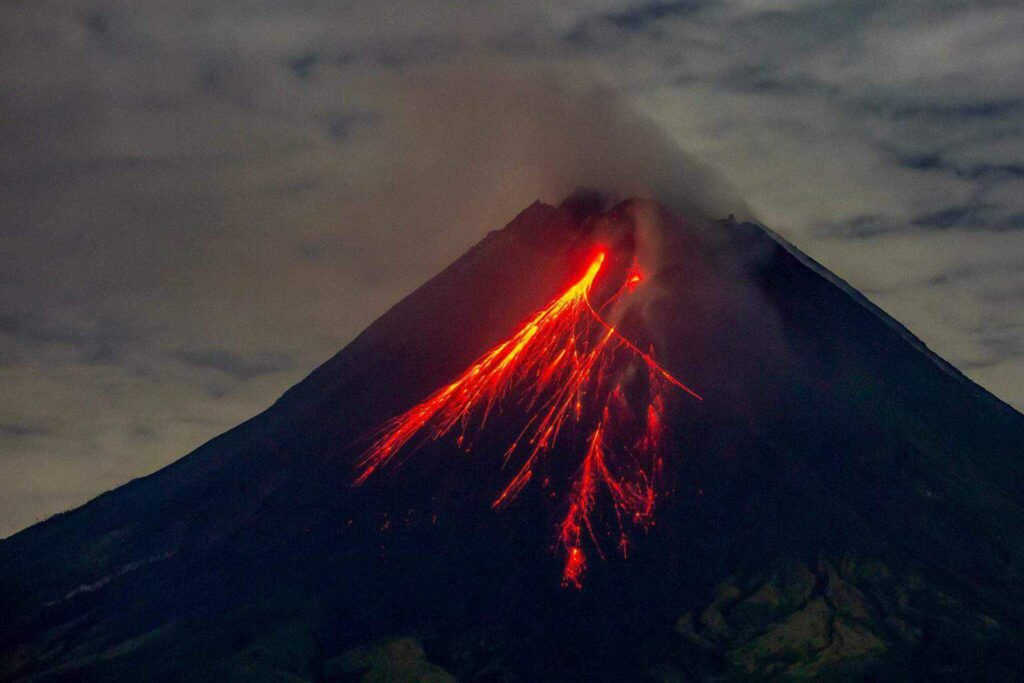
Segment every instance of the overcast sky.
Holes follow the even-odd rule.
[[[1019,2],[869,1],[500,2],[258,1],[122,2],[6,2],[0,12],[0,535],[5,535],[163,465],[257,412],[340,348],[395,301],[536,198],[556,202],[576,178],[543,155],[573,157],[601,134],[582,125],[503,84],[500,73],[552,71],[607,88],[735,188],[737,212],[755,215],[866,294],[971,377],[1020,410],[1024,405],[1024,12]],[[433,69],[488,63],[466,90],[429,76]],[[573,115],[600,117],[600,99]]]

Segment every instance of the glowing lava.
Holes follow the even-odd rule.
[[[381,428],[376,440],[359,463],[358,485],[396,457],[413,439],[438,440],[458,428],[457,445],[462,447],[471,427],[482,431],[492,411],[512,397],[525,408],[526,424],[504,453],[505,464],[518,459],[519,469],[493,503],[494,508],[508,504],[531,480],[541,459],[552,449],[568,421],[575,432],[589,434],[581,463],[572,483],[568,510],[558,530],[558,545],[567,553],[562,584],[579,588],[587,563],[583,547],[588,537],[599,555],[603,556],[595,527],[595,511],[602,492],[612,504],[618,529],[620,552],[627,554],[626,522],[646,528],[653,522],[656,480],[660,471],[666,387],[670,384],[700,400],[699,396],[662,368],[649,352],[642,351],[610,325],[591,304],[589,294],[606,258],[600,251],[579,280],[516,331],[512,337],[486,352],[456,379]],[[642,279],[635,271],[628,274],[619,290],[602,305],[601,311],[615,305],[623,294],[633,291]],[[622,386],[629,368],[636,368],[630,383],[638,388],[627,393]],[[641,399],[639,411],[630,405]]]

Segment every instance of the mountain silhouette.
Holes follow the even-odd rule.
[[[1024,417],[967,379],[859,293],[761,225],[678,214],[650,199],[612,202],[599,193],[580,191],[556,207],[536,202],[410,295],[263,412],[163,469],[0,541],[0,677],[6,680],[163,680],[472,681],[836,679],[1019,680],[1024,671]],[[473,417],[471,449],[453,433],[418,439],[360,484],[360,468],[382,427],[448,385],[577,281],[598,248],[609,257],[591,295],[595,309],[637,263],[644,278],[612,325],[703,399],[672,388],[666,395],[660,472],[650,524],[622,524],[629,553],[619,553],[614,499],[598,490],[582,586],[567,585],[559,530],[588,439],[567,426],[532,477],[506,505],[493,505],[516,469],[502,457],[535,408],[512,388],[483,428]]]

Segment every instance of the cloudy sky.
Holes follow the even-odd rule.
[[[537,197],[556,202],[576,178],[546,158],[588,155],[605,129],[584,123],[604,115],[600,97],[567,116],[536,93],[556,86],[538,77],[520,98],[502,73],[552,73],[610,94],[732,185],[738,213],[753,214],[860,289],[971,377],[1020,410],[1024,405],[1024,10],[1014,2],[731,0],[552,2],[207,1],[169,2],[36,1],[4,3],[0,16],[0,531],[3,536],[173,460],[263,408],[343,345],[394,302]],[[430,75],[455,65],[472,85]]]

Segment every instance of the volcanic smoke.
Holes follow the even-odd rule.
[[[435,441],[457,430],[456,445],[462,448],[471,432],[482,433],[492,413],[510,402],[522,407],[525,423],[504,454],[504,465],[518,464],[515,474],[491,504],[497,509],[510,503],[534,477],[541,459],[550,454],[568,422],[574,434],[583,434],[582,460],[570,485],[566,513],[558,527],[557,544],[565,553],[562,584],[580,589],[587,562],[584,546],[588,538],[599,556],[604,557],[593,517],[602,496],[611,503],[619,536],[617,545],[624,558],[628,552],[627,523],[646,529],[652,524],[657,485],[662,466],[666,396],[672,386],[701,401],[701,397],[662,367],[653,357],[625,337],[600,314],[621,304],[621,300],[638,287],[643,279],[635,267],[627,273],[619,289],[596,309],[589,298],[607,257],[604,250],[597,252],[581,278],[518,329],[511,337],[486,352],[458,377],[414,407],[384,424],[359,463],[358,486],[394,458],[414,440]]]

